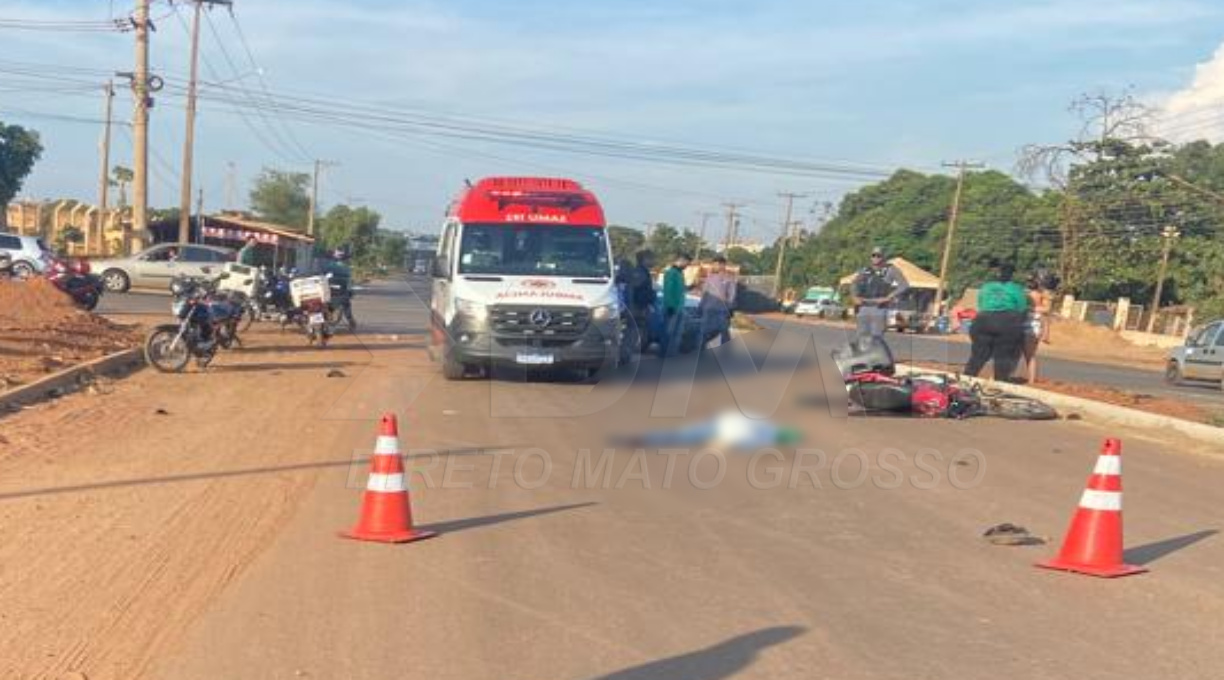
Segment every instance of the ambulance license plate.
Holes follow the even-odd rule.
[[[554,358],[552,354],[536,353],[518,353],[516,359],[517,363],[527,365],[550,365],[554,363]]]

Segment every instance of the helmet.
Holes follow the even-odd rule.
[[[338,248],[333,251],[332,255],[333,259],[338,260],[344,260],[348,258],[348,254],[346,249],[342,248]]]

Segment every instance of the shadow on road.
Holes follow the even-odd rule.
[[[95,483],[31,489],[0,493],[0,502],[40,496],[45,496],[122,488],[201,481],[256,475],[264,475],[315,469],[361,466],[363,471],[369,464],[369,455],[349,459],[246,468],[208,472],[104,481]],[[431,450],[404,456],[405,461],[453,456],[486,455],[492,452],[517,449],[515,445],[480,448],[464,448]]]
[[[363,343],[359,341],[355,343],[331,343],[324,349],[308,344],[305,338],[290,335],[286,337],[296,341],[282,344],[242,348],[241,352],[246,354],[269,353],[291,353],[341,351],[386,351],[400,349],[425,349],[426,345],[422,342],[393,342],[385,343],[379,342]]]
[[[419,527],[423,529],[441,533],[451,533],[468,529],[490,526],[512,521],[562,512],[597,505],[595,502],[585,502],[566,505],[541,508],[531,510],[503,513],[435,523]]]
[[[685,654],[658,660],[599,677],[593,680],[719,680],[734,676],[754,663],[761,652],[771,647],[785,643],[803,634],[807,630],[799,626],[783,626],[763,629],[735,637],[713,646]]]
[[[273,363],[236,364],[230,365],[214,365],[209,368],[210,372],[227,373],[268,372],[336,369],[354,366],[364,366],[369,365],[346,361],[337,361],[333,362],[314,362],[287,364]]]
[[[1217,529],[1201,531],[1129,548],[1124,551],[1124,560],[1128,563],[1139,565],[1147,565],[1168,555],[1191,546],[1201,541],[1212,537],[1219,533]]]

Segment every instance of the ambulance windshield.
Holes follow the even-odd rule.
[[[610,278],[611,270],[605,231],[602,227],[517,224],[465,224],[463,228],[459,258],[459,273],[467,275],[546,276],[596,278]]]

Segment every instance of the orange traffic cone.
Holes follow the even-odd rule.
[[[1123,564],[1122,488],[1121,481],[1121,441],[1111,438],[1105,440],[1102,450],[1069,528],[1059,556],[1036,566],[1110,578],[1146,572],[1146,568]]]
[[[410,500],[399,448],[397,420],[393,414],[387,414],[381,419],[380,432],[371,462],[370,472],[358,522],[355,528],[340,535],[351,539],[388,543],[403,543],[431,537],[436,533],[414,530],[413,525]]]

